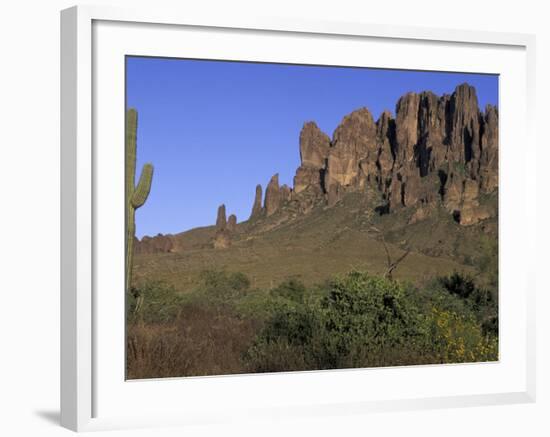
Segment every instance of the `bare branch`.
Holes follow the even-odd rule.
[[[386,254],[387,260],[387,262],[388,270],[392,265],[390,252],[385,240],[384,235],[379,229],[371,225],[371,229],[380,234],[382,243]]]
[[[393,280],[392,273],[403,260],[408,256],[411,251],[409,247],[396,261],[392,261],[391,252],[390,254],[389,248],[385,240],[383,232],[377,228],[371,225],[372,230],[380,234],[382,243],[386,254],[388,267],[384,277],[390,280]],[[408,245],[407,239],[404,244]]]
[[[394,264],[397,266],[400,262],[401,262],[408,256],[411,251],[410,247],[409,249],[406,250],[406,251],[401,257],[396,260]]]

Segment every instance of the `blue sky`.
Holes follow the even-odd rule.
[[[498,76],[490,75],[337,67],[327,67],[136,57],[128,57],[126,65],[126,92],[127,106],[138,110],[138,172],[143,163],[152,162],[155,170],[151,192],[147,201],[136,213],[136,236],[174,233],[215,223],[217,206],[225,202],[227,214],[236,213],[239,222],[248,218],[252,206],[256,184],[261,183],[264,189],[272,174],[279,173],[280,182],[290,185],[299,162],[299,133],[304,121],[314,120],[329,137],[343,117],[357,108],[368,107],[376,119],[385,108],[393,112],[398,98],[407,92],[430,90],[437,94],[451,93],[458,84],[466,82],[476,87],[479,102],[482,109],[487,103],[498,104]]]

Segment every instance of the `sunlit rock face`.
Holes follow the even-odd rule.
[[[306,122],[300,132],[299,145],[301,162],[296,171],[293,187],[279,186],[278,175],[274,175],[267,186],[263,207],[261,203],[261,186],[256,188],[252,217],[271,216],[281,209],[283,205],[294,202],[300,211],[310,211],[316,204],[335,205],[348,192],[373,192],[382,200],[381,211],[389,212],[404,207],[415,207],[415,220],[421,220],[438,201],[460,224],[469,225],[485,219],[491,212],[480,210],[478,196],[498,190],[498,109],[489,105],[482,112],[479,107],[475,88],[465,83],[458,86],[452,94],[439,96],[429,91],[404,94],[396,103],[395,116],[388,110],[383,111],[376,122],[368,108],[360,108],[345,116],[335,130],[331,138],[313,122]]]

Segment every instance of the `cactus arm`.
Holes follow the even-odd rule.
[[[153,174],[153,166],[150,164],[145,164],[142,169],[141,175],[137,186],[136,186],[130,201],[131,201],[132,206],[136,209],[142,206],[145,202],[150,192]]]

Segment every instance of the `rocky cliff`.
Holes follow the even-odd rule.
[[[172,252],[175,248],[175,244],[173,236],[169,235],[158,234],[154,237],[144,236],[140,241],[136,238],[134,241],[134,249],[136,254],[142,254],[165,253]]]
[[[304,213],[320,202],[333,207],[346,193],[365,191],[378,197],[380,203],[376,209],[382,215],[404,207],[415,208],[412,220],[420,220],[428,214],[431,206],[442,204],[458,223],[465,226],[475,224],[497,213],[480,206],[479,197],[498,189],[498,110],[489,104],[482,112],[479,108],[475,88],[463,83],[450,95],[438,96],[431,92],[409,93],[401,97],[396,104],[395,117],[388,111],[384,111],[376,122],[368,108],[361,108],[345,116],[330,138],[313,122],[305,122],[299,138],[301,164],[296,171],[293,188],[279,186],[278,175],[274,175],[268,185],[263,209],[258,202],[258,191],[261,197],[261,186],[257,191],[252,217],[275,214],[284,203],[295,202]]]
[[[312,121],[305,122],[299,136],[300,165],[296,170],[293,187],[279,184],[279,174],[273,175],[266,187],[264,200],[262,205],[262,185],[256,186],[249,226],[268,218],[275,223],[283,211],[291,210],[296,214],[306,215],[316,207],[332,207],[350,193],[363,193],[374,200],[373,213],[388,214],[406,208],[411,209],[410,224],[427,219],[436,207],[444,209],[461,226],[470,226],[496,216],[497,212],[480,202],[481,197],[498,190],[498,109],[490,104],[483,111],[479,107],[475,88],[465,83],[458,86],[451,95],[438,96],[429,91],[405,94],[396,103],[395,116],[387,109],[375,120],[368,108],[359,108],[344,117],[330,138]],[[225,206],[221,205],[218,210],[213,244],[214,248],[227,248],[239,230],[236,217],[232,215],[226,220]],[[142,240],[136,247],[143,252],[173,250],[166,235]]]

